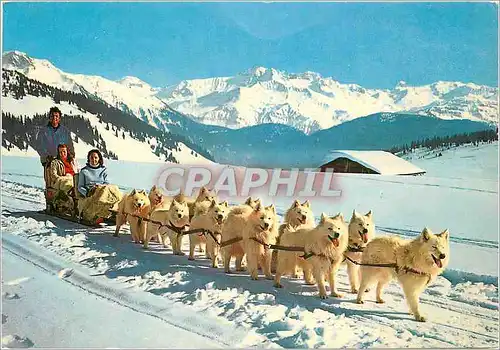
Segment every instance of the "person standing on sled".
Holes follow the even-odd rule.
[[[74,156],[74,147],[70,132],[67,128],[60,124],[62,114],[58,107],[51,107],[49,111],[49,121],[47,125],[38,130],[36,137],[35,147],[40,157],[40,161],[44,169],[44,177],[46,189],[45,193],[46,205],[46,210],[50,210],[55,190],[52,189],[51,178],[49,171],[52,160],[58,156],[58,145],[63,144],[67,145],[69,152]]]
[[[121,200],[122,196],[121,192],[116,185],[109,184],[108,179],[107,169],[104,165],[104,161],[101,153],[98,149],[94,149],[88,152],[86,166],[82,168],[79,174],[78,179],[77,191],[82,198],[78,200],[78,209],[79,217],[89,222],[97,223],[102,222],[104,218],[110,217],[110,211]]]
[[[38,151],[42,166],[46,167],[50,161],[58,156],[58,146],[61,144],[65,144],[72,155],[75,155],[73,141],[69,130],[64,126],[60,124],[61,120],[62,114],[58,107],[52,107],[49,111],[49,123],[39,131],[37,137]]]

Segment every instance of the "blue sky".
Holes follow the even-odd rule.
[[[412,85],[426,84],[440,80],[471,82],[493,86],[498,86],[498,6],[488,3],[255,3],[3,3],[3,51],[16,50],[22,51],[33,57],[47,59],[66,72],[100,75],[110,79],[117,79],[129,75],[136,76],[155,86],[166,86],[188,79],[235,75],[257,65],[293,72],[315,71],[326,77],[331,77],[343,83],[356,83],[368,88],[392,88],[401,79]]]

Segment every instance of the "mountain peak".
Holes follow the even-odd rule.
[[[408,87],[407,83],[403,80],[401,80],[397,83],[396,88],[404,88]]]
[[[33,65],[32,60],[26,53],[14,50],[15,51],[10,51],[3,53],[2,58],[2,67],[8,69],[24,69],[29,67]]]
[[[152,88],[149,84],[138,78],[133,76],[126,76],[116,81],[118,82],[117,83],[121,84],[130,88],[133,87],[138,87],[142,88],[146,87],[147,88]]]
[[[266,73],[270,72],[270,69],[262,66],[254,66],[247,71],[248,74],[253,75],[257,77],[261,77],[265,75]]]

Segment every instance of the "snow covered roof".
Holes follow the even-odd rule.
[[[321,166],[333,161],[338,158],[346,158],[356,162],[382,175],[405,175],[425,173],[425,170],[424,170],[401,158],[391,153],[383,151],[362,151],[340,150],[335,150],[327,154],[319,166]]]

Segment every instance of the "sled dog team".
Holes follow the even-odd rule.
[[[282,288],[281,277],[288,275],[298,278],[301,271],[306,284],[317,284],[320,298],[327,298],[326,280],[328,282],[331,296],[342,297],[335,285],[336,274],[341,265],[346,264],[351,293],[357,293],[357,303],[363,303],[365,294],[371,286],[376,286],[376,303],[384,303],[382,296],[384,287],[395,278],[401,285],[411,312],[417,321],[425,321],[419,310],[419,297],[429,283],[444,271],[449,262],[449,234],[448,229],[436,235],[427,228],[411,241],[394,236],[375,237],[375,226],[372,212],[362,215],[354,211],[347,225],[341,212],[333,217],[322,212],[320,221],[316,226],[309,201],[301,203],[296,199],[286,212],[283,224],[279,224],[274,205],[264,206],[259,199],[248,198],[242,205],[229,206],[227,202],[218,202],[216,195],[203,186],[194,200],[181,194],[172,198],[164,196],[160,188],[153,186],[148,194],[143,190],[134,190],[124,195],[118,206],[115,236],[117,236],[122,225],[129,222],[133,242],[142,243],[145,249],[154,236],[167,248],[167,237],[175,255],[186,255],[181,249],[185,235],[189,240],[189,260],[194,260],[196,247],[210,259],[213,267],[218,267],[218,258],[222,257],[225,272],[230,272],[230,261],[234,256],[236,271],[244,271],[243,260],[246,256],[246,268],[252,280],[257,280],[259,266],[267,279],[274,279],[274,287]],[[183,235],[176,233],[190,230],[197,232]],[[195,229],[207,229],[210,234]],[[163,225],[177,228],[177,232]],[[270,249],[269,245],[277,245],[276,249]],[[285,246],[296,250],[283,250]]]

